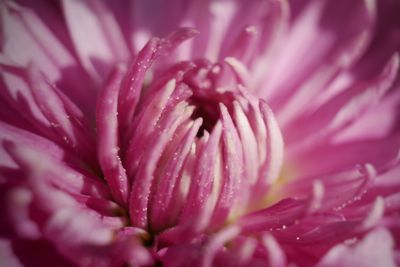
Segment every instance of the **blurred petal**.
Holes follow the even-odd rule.
[[[376,229],[370,233],[359,243],[352,247],[347,247],[344,245],[339,245],[332,248],[317,265],[319,267],[331,267],[341,266],[345,267],[356,266],[361,266],[370,267],[379,265],[381,266],[394,267],[397,265],[394,259],[393,248],[393,240],[389,232],[385,229]]]

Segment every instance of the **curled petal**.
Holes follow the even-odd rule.
[[[106,180],[116,200],[121,204],[126,205],[128,201],[129,189],[128,179],[119,155],[119,146],[120,144],[118,128],[118,104],[119,88],[123,75],[123,69],[118,68],[114,73],[108,83],[103,90],[98,102],[96,116],[98,128],[98,156],[100,164]]]
[[[186,107],[185,103],[181,103],[172,110],[166,113],[164,118],[160,120],[158,129],[151,134],[150,139],[149,146],[141,159],[141,160],[147,164],[141,164],[138,169],[136,178],[133,182],[130,200],[130,214],[133,226],[144,227],[148,224],[148,211],[150,196],[152,189],[152,185],[155,181],[155,170],[162,154],[180,123],[190,117],[192,110]],[[183,116],[177,116],[183,113]]]
[[[193,179],[190,185],[190,190],[188,195],[186,204],[181,215],[180,220],[183,224],[190,224],[192,229],[197,232],[200,231],[206,227],[209,221],[213,209],[212,204],[214,206],[212,194],[213,183],[215,163],[219,141],[222,133],[222,127],[220,123],[217,123],[211,134],[209,139],[199,151],[200,156],[197,160]],[[220,177],[216,177],[216,179],[220,179]]]

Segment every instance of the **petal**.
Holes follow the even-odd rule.
[[[8,152],[19,165],[28,175],[24,176],[26,186],[32,192],[34,212],[30,214],[40,228],[45,238],[51,242],[57,249],[60,253],[72,261],[78,264],[85,262],[91,262],[102,265],[107,255],[100,253],[101,249],[108,245],[112,242],[113,234],[113,229],[105,224],[102,217],[92,210],[78,204],[75,199],[59,190],[52,188],[48,181],[48,177],[52,175],[48,171],[52,164],[51,159],[45,157],[36,151],[17,145],[8,144],[7,147]]]
[[[129,51],[126,44],[119,26],[112,13],[101,1],[91,3],[77,0],[71,1],[62,1],[63,10],[68,29],[81,63],[95,81],[100,82],[104,76],[108,74],[111,69],[112,65],[119,61],[126,61],[129,56]]]
[[[397,158],[400,146],[400,139],[395,136],[373,140],[361,140],[333,145],[316,145],[306,153],[293,160],[293,168],[298,176],[318,176],[336,172],[348,169],[358,164],[372,164],[379,172],[385,170],[386,167]],[[341,157],[337,157],[337,155],[341,155]],[[318,161],[318,165],[314,164]]]
[[[287,37],[282,39],[282,44],[286,44],[285,48],[273,59],[276,63],[270,73],[264,77],[265,84],[260,94],[263,98],[268,99],[273,109],[278,108],[284,111],[292,95],[298,92],[297,88],[310,77],[317,75],[321,71],[326,71],[325,66],[336,69],[351,64],[360,54],[365,49],[371,34],[375,16],[374,3],[365,1],[356,1],[351,3],[347,1],[338,1],[333,4],[329,2],[310,1],[301,14],[296,19],[288,33]],[[337,20],[338,15],[343,19]],[[313,88],[319,90],[323,88]],[[292,77],[287,80],[286,77]],[[327,71],[334,74],[335,72]]]
[[[163,152],[173,136],[176,130],[181,123],[189,118],[194,109],[186,107],[186,103],[180,103],[171,110],[168,110],[156,125],[156,129],[149,137],[149,143],[141,159],[142,164],[139,165],[134,181],[133,181],[129,207],[132,224],[137,227],[145,228],[148,224],[148,210],[151,205],[149,202],[153,187],[152,184],[157,183],[156,170]]]
[[[30,85],[31,92],[39,108],[50,124],[56,134],[61,140],[59,142],[77,154],[80,154],[84,160],[93,166],[96,166],[96,162],[93,161],[94,145],[91,139],[91,133],[83,127],[84,123],[80,118],[74,116],[77,112],[81,113],[75,106],[71,106],[70,100],[66,97],[58,90],[49,84],[38,70],[33,66],[28,69],[29,73]],[[66,108],[74,108],[73,110],[69,110]]]
[[[147,142],[143,142],[147,140],[153,131],[156,124],[165,108],[172,94],[176,87],[176,80],[170,80],[165,86],[164,88],[152,96],[149,103],[145,107],[138,116],[135,117],[134,127],[135,131],[133,135],[129,140],[129,142],[124,161],[129,176],[133,176],[139,166],[140,160],[144,151],[146,147]]]
[[[44,22],[31,10],[20,6],[12,1],[6,3],[2,3],[1,8],[3,24],[2,31],[5,35],[5,42],[2,48],[2,52],[12,60],[20,65],[25,66],[32,62],[38,65],[49,77],[53,82],[61,77],[61,69],[76,64],[75,60],[69,51],[65,47],[52,33]],[[31,45],[26,46],[27,42]]]
[[[260,103],[260,109],[264,122],[266,134],[266,158],[261,167],[259,174],[259,178],[253,193],[258,197],[264,197],[266,193],[266,189],[277,179],[281,170],[283,162],[284,148],[284,144],[280,129],[272,111],[262,100]]]
[[[317,265],[317,267],[333,267],[340,266],[344,267],[357,266],[363,266],[367,267],[371,266],[381,266],[394,267],[397,265],[394,258],[393,245],[393,239],[389,232],[385,229],[376,229],[370,233],[361,241],[353,247],[348,247],[344,245],[338,245],[332,248],[322,259]]]
[[[12,141],[28,147],[34,148],[40,151],[46,151],[46,154],[58,160],[62,159],[64,157],[68,158],[64,150],[58,146],[53,142],[40,136],[2,122],[0,122],[0,139],[3,145],[4,141]],[[0,153],[1,161],[0,165],[3,167],[16,167],[15,163],[9,155],[5,151],[2,144],[1,148],[2,152]]]
[[[41,74],[37,68],[31,65],[24,69],[3,65],[1,67],[1,74],[4,84],[4,88],[1,93],[6,101],[25,119],[35,128],[35,133],[39,133],[44,136],[56,142],[68,150],[69,152],[82,155],[83,161],[93,167],[97,166],[92,157],[93,151],[93,147],[91,133],[86,127],[85,119],[81,110],[65,95]]]
[[[366,81],[359,81],[353,84],[348,88],[331,97],[330,99],[308,114],[306,113],[291,124],[286,130],[287,133],[286,140],[291,143],[296,142],[295,148],[302,149],[301,146],[305,149],[313,143],[325,138],[331,134],[336,133],[352,123],[369,108],[380,100],[392,85],[396,77],[399,64],[399,59],[397,55],[394,55],[381,72]]]
[[[24,69],[7,66],[2,65],[0,74],[2,81],[2,89],[0,92],[3,99],[7,101],[9,105],[34,127],[36,131],[45,136],[52,137],[56,136],[47,128],[51,128],[51,125],[37,105],[30,89],[30,85],[28,81],[28,74]]]
[[[243,152],[244,162],[244,166],[246,179],[249,184],[255,184],[256,180],[258,176],[258,166],[255,167],[254,164],[258,159],[258,150],[257,146],[258,146],[256,138],[253,130],[250,125],[249,120],[238,102],[233,102],[234,110],[234,119],[241,141],[242,148]]]
[[[286,266],[286,260],[285,255],[284,253],[275,239],[270,235],[263,235],[262,240],[263,244],[268,252],[269,262],[271,267],[282,267]]]
[[[91,99],[93,93],[93,89],[70,48],[69,41],[67,37],[60,10],[48,3],[38,3],[38,1],[28,3],[29,8],[24,7],[8,0],[1,8],[2,16],[1,15],[4,37],[4,43],[2,47],[2,54],[16,65],[26,67],[30,64],[36,65],[48,77],[51,82],[55,82],[63,89],[64,93],[70,97],[89,114],[93,105]],[[37,13],[38,9],[41,16],[39,17]]]
[[[120,118],[122,130],[127,131],[128,137],[133,129],[127,126],[132,124],[133,118],[141,92],[145,75],[148,70],[156,59],[161,55],[169,54],[174,49],[182,42],[192,37],[197,34],[196,30],[189,28],[182,28],[173,32],[163,39],[153,38],[141,49],[137,56],[130,66],[127,74],[122,85],[121,93],[119,99],[119,113],[121,114],[121,118]]]
[[[377,105],[372,107],[363,114],[350,126],[339,133],[334,140],[335,143],[341,143],[363,139],[381,139],[392,134],[396,131],[396,125],[399,125],[399,119],[397,116],[397,107],[400,106],[400,92],[398,84],[388,92],[382,100]]]
[[[290,195],[292,197],[298,197],[300,198],[309,196],[312,192],[316,180],[325,188],[319,208],[322,210],[329,210],[333,208],[340,210],[351,203],[360,199],[367,189],[370,182],[376,175],[376,170],[369,164],[365,164],[354,167],[342,172],[337,172],[324,175],[324,176],[297,178],[282,187],[282,191],[288,191],[284,194]]]
[[[195,164],[195,168],[191,182],[189,192],[185,206],[180,217],[180,224],[187,225],[196,232],[202,230],[207,227],[215,204],[215,194],[213,197],[213,190],[214,180],[219,180],[222,178],[214,176],[214,171],[218,163],[216,160],[217,152],[222,132],[222,127],[221,123],[217,123],[214,128],[208,140],[198,152],[197,164]]]
[[[202,119],[198,119],[194,123],[187,131],[184,136],[179,145],[173,153],[171,161],[166,168],[164,176],[160,180],[153,202],[154,204],[151,210],[152,214],[152,218],[151,221],[153,229],[157,230],[161,228],[161,225],[168,225],[176,221],[177,214],[183,203],[178,204],[179,199],[183,199],[186,197],[181,195],[180,184],[183,179],[185,164],[187,164],[188,159],[187,158],[193,146],[198,131],[202,123]]]
[[[98,131],[98,156],[100,164],[106,180],[111,190],[114,197],[120,204],[124,205],[128,203],[129,186],[127,176],[119,155],[119,145],[118,118],[118,99],[121,81],[124,73],[123,68],[117,68],[114,72],[105,87],[98,101],[96,115]]]
[[[118,110],[121,115],[121,118],[119,118],[121,124],[122,130],[126,130],[127,126],[132,122],[134,113],[136,109],[137,103],[138,103],[146,72],[153,62],[155,58],[155,53],[160,41],[158,38],[153,38],[140,50],[137,56],[133,62],[129,67],[128,71],[121,86],[121,92],[119,98],[119,103]]]
[[[213,266],[213,264],[214,258],[219,251],[223,248],[225,244],[236,237],[240,232],[240,228],[236,226],[230,226],[211,236],[209,240],[205,246],[202,257],[201,258],[201,266],[207,267],[209,266]]]
[[[210,224],[217,226],[222,225],[234,207],[239,204],[238,200],[241,193],[239,189],[242,185],[241,181],[243,173],[243,163],[241,145],[237,131],[230,116],[226,107],[220,103],[221,117],[223,127],[222,140],[223,148],[222,157],[224,167],[223,170],[223,174],[221,184],[221,188],[217,202],[214,210],[214,214]]]
[[[292,224],[297,220],[304,216],[308,208],[308,202],[301,200],[295,200],[287,198],[282,200],[276,204],[272,206],[262,210],[255,212],[251,213],[240,218],[237,223],[241,226],[243,233],[253,233],[259,231],[265,231],[274,228],[280,227]]]
[[[22,263],[14,253],[13,251],[11,242],[8,240],[0,238],[0,255],[1,263],[5,265],[5,266],[14,267],[23,267]]]

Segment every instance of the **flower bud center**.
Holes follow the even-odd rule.
[[[226,90],[226,88],[218,86],[221,82],[220,76],[221,72],[221,67],[217,64],[211,64],[208,60],[202,59],[196,61],[196,66],[185,73],[183,77],[182,82],[190,88],[192,95],[188,100],[189,104],[194,106],[195,109],[191,117],[194,120],[198,118],[203,118],[203,123],[197,134],[197,138],[203,136],[205,131],[209,133],[212,131],[215,125],[220,118],[220,109],[219,105],[222,103],[230,110],[233,102],[235,98],[232,92]]]

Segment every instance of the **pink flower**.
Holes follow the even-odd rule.
[[[394,267],[400,265],[400,133],[399,122],[400,92],[399,88],[400,6],[395,0],[335,1],[307,0],[290,2],[275,0],[110,1],[48,0],[28,1],[0,1],[1,36],[0,77],[0,200],[1,205],[0,266],[239,266]]]

